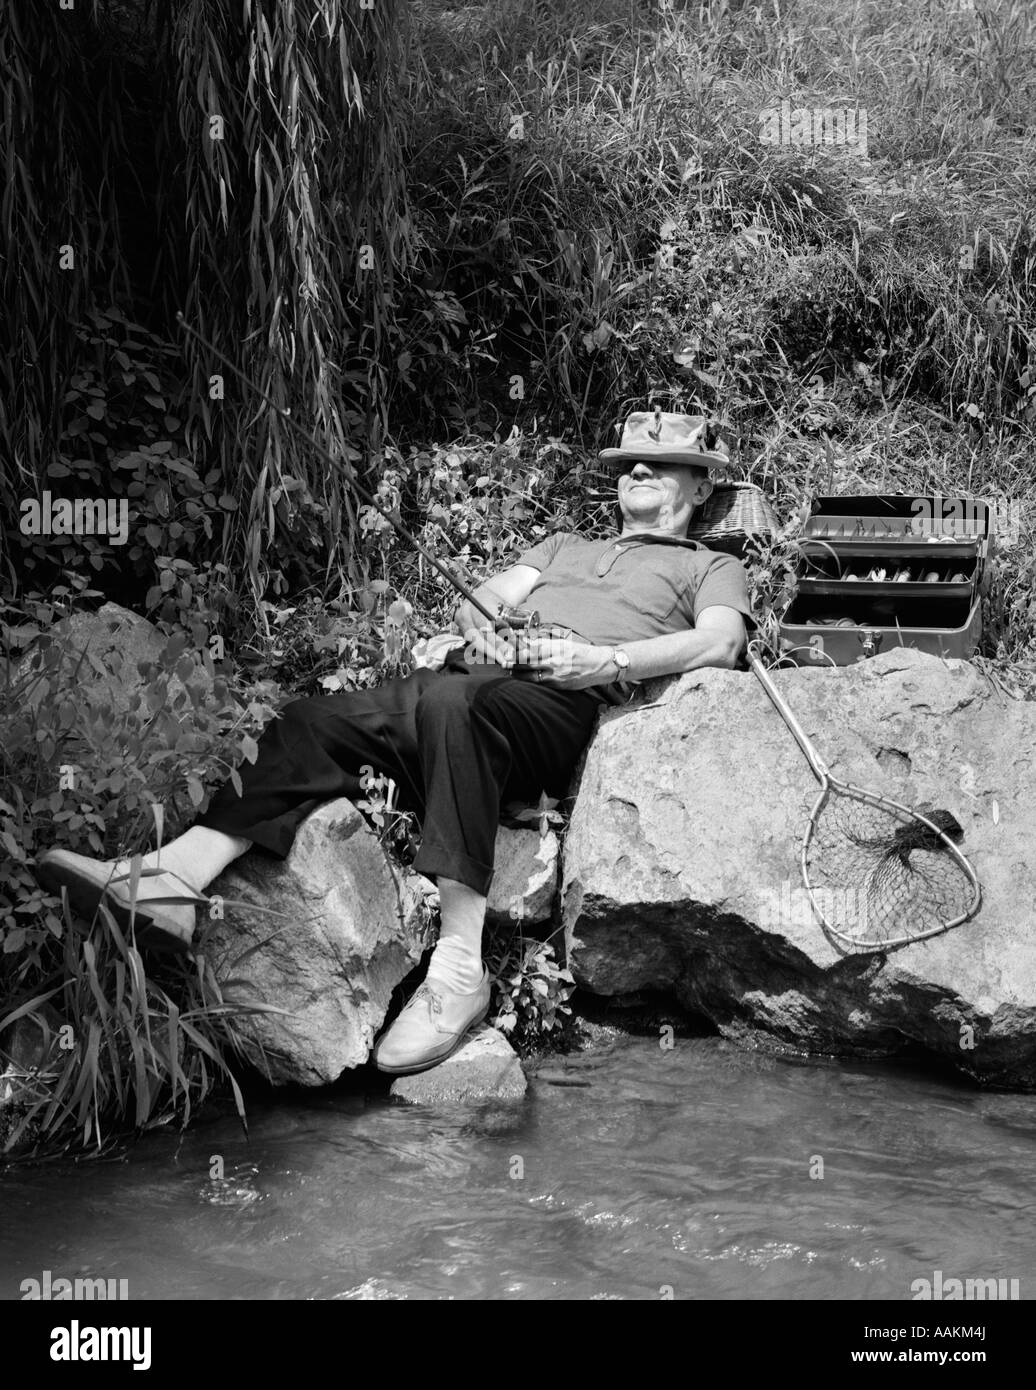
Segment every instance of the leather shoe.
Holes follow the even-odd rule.
[[[101,861],[61,849],[53,849],[44,854],[37,864],[36,875],[41,884],[56,894],[66,889],[71,905],[89,919],[103,903],[125,931],[135,928],[137,945],[155,952],[190,955],[196,905],[208,905],[208,900],[172,870],[139,869],[140,880],[162,876],[182,884],[187,893],[143,897],[131,891],[129,874],[117,874],[118,861]]]
[[[391,1026],[379,1039],[371,1057],[380,1071],[398,1075],[414,1073],[428,1069],[444,1061],[459,1048],[469,1030],[485,1019],[490,1005],[490,983],[488,971],[484,967],[482,980],[474,992],[462,994],[452,991],[435,981],[425,981],[417,990]]]

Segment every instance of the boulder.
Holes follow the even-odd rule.
[[[75,612],[55,626],[54,637],[67,643],[67,654],[62,660],[78,665],[77,688],[85,701],[102,704],[121,715],[133,705],[143,683],[137,667],[143,664],[158,663],[168,640],[146,619],[116,604],[108,602],[95,612]],[[194,665],[186,677],[192,685],[202,689],[212,683],[206,668],[188,654]],[[169,677],[169,698],[173,698],[186,687],[175,673]],[[36,658],[30,654],[16,668],[15,679],[33,669]],[[31,706],[43,692],[40,683],[29,685],[27,696]]]
[[[531,926],[551,918],[558,883],[559,863],[559,841],[553,829],[541,836],[538,829],[518,830],[502,826],[498,830],[495,847],[494,874],[487,902],[487,921],[492,925],[514,925]]]
[[[701,670],[648,688],[643,705],[605,713],[588,753],[564,851],[562,892],[567,954],[577,982],[603,996],[650,988],[669,992],[686,1008],[706,1015],[727,1037],[812,1053],[887,1056],[913,1043],[984,1083],[1026,1089],[1036,1087],[1036,861],[1031,851],[1036,814],[1036,705],[1003,698],[971,664],[900,648],[840,669],[781,669],[774,678],[826,763],[842,778],[914,806],[925,803],[950,810],[964,828],[963,846],[982,884],[983,903],[976,918],[940,936],[875,955],[841,953],[811,915],[799,875],[800,841],[819,786],[796,743],[751,672]]]
[[[248,1013],[236,1021],[249,1059],[276,1084],[321,1085],[366,1062],[374,1039],[384,1020],[393,991],[419,960],[432,938],[432,915],[424,888],[416,875],[399,876],[355,805],[343,798],[323,804],[303,821],[285,861],[254,850],[239,858],[208,888],[209,897],[221,897],[224,917],[210,922],[203,945],[228,1002],[267,1005],[282,1011]]]
[[[519,1100],[526,1094],[527,1081],[519,1059],[506,1037],[497,1029],[484,1025],[472,1032],[454,1055],[434,1068],[409,1076],[398,1077],[391,1085],[390,1094],[409,1102],[430,1105],[491,1100]]]

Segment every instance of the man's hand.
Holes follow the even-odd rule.
[[[616,681],[620,674],[611,655],[611,648],[576,642],[571,636],[552,636],[549,632],[542,631],[532,635],[521,634],[519,647],[520,663],[515,665],[513,673],[516,678],[547,684],[562,689],[579,690]]]
[[[513,662],[513,650],[508,654],[505,643],[501,642],[493,627],[479,611],[468,600],[463,600],[456,610],[452,626],[460,635],[465,643],[464,660],[470,664],[495,664],[509,667]],[[499,596],[484,586],[478,595],[491,609],[497,607],[500,601]]]
[[[505,634],[498,634],[491,626],[485,625],[481,627],[471,626],[461,634],[465,643],[464,660],[471,665],[494,664],[508,669],[514,666],[515,648],[513,642],[508,642]]]

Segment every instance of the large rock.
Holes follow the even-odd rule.
[[[365,1061],[386,1014],[392,992],[416,964],[430,940],[431,918],[418,876],[398,876],[358,810],[345,798],[322,804],[301,824],[287,860],[251,851],[236,862],[209,887],[209,895],[222,897],[225,918],[213,922],[204,943],[228,1002],[269,1004],[287,1013],[255,1013],[237,1020],[250,1059],[275,1083],[326,1084]]]
[[[138,667],[160,663],[168,641],[150,621],[110,601],[95,612],[75,612],[55,626],[53,636],[65,645],[63,664],[69,672],[75,669],[77,691],[82,699],[122,714],[136,702],[143,683]],[[182,672],[191,686],[202,690],[211,684],[211,675],[195,657],[188,652],[182,660]],[[14,674],[17,678],[38,667],[36,654],[30,654],[17,664]],[[28,685],[27,698],[31,706],[48,692],[40,681]],[[174,672],[169,675],[169,698],[173,698],[185,689],[184,681]]]
[[[492,1100],[519,1100],[526,1094],[527,1082],[521,1063],[506,1037],[497,1029],[485,1025],[472,1033],[452,1057],[435,1067],[423,1072],[397,1078],[391,1085],[390,1094],[409,1102],[431,1105]]]
[[[553,829],[541,836],[538,829],[518,830],[502,826],[498,829],[495,847],[494,874],[487,902],[487,919],[490,924],[530,926],[550,919],[558,884],[559,862],[559,844]]]
[[[663,990],[712,1019],[727,1036],[820,1053],[881,1055],[915,1043],[986,1083],[1036,1088],[1036,858],[1032,852],[1036,814],[1036,705],[1003,699],[970,664],[899,648],[844,669],[780,669],[774,678],[834,773],[911,805],[929,803],[952,812],[965,829],[964,848],[984,889],[978,917],[943,935],[877,956],[840,954],[803,906],[798,865],[800,839],[819,786],[790,733],[751,672],[702,670],[649,690],[645,705],[606,714],[590,747],[565,847],[562,890],[567,949],[577,981],[599,994],[612,995],[647,988]],[[767,912],[783,893],[794,909],[773,923]]]

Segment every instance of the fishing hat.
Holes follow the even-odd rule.
[[[656,410],[631,413],[624,423],[618,447],[602,450],[599,455],[601,460],[610,463],[644,461],[665,464],[679,464],[713,470],[725,469],[729,464],[729,451],[719,436],[717,424],[702,416]]]

